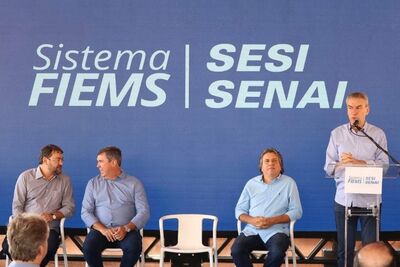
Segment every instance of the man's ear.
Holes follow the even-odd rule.
[[[40,245],[39,247],[38,256],[40,256],[41,260],[42,259],[46,256],[48,248],[47,245],[47,241],[46,239],[46,243]]]
[[[116,159],[112,159],[111,161],[111,165],[114,167],[118,165],[117,160]]]

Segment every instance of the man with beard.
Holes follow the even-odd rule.
[[[49,261],[53,259],[56,252],[59,246],[60,240],[59,228],[60,218],[72,216],[75,206],[73,195],[72,185],[69,177],[61,173],[64,160],[63,151],[60,147],[50,144],[42,148],[39,160],[39,166],[36,168],[29,169],[20,174],[17,180],[15,188],[12,206],[12,212],[14,217],[19,214],[28,212],[39,214],[49,225],[50,230],[48,240],[48,248],[47,253],[39,266],[45,266]],[[3,242],[3,253],[7,253],[11,259],[8,248],[7,237]]]

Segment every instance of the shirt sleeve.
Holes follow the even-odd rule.
[[[295,182],[296,181],[293,181],[291,187],[289,195],[289,201],[288,212],[286,213],[290,218],[291,221],[295,220],[299,220],[302,216],[302,214],[303,212],[301,203],[297,186]]]
[[[235,216],[239,221],[239,216],[243,214],[249,214],[250,206],[250,195],[248,191],[248,184],[246,184],[240,196],[235,208]]]
[[[13,216],[15,216],[24,212],[25,205],[26,199],[26,195],[27,189],[26,184],[26,180],[23,174],[21,174],[18,178],[16,184],[14,192],[13,200],[12,205],[12,210]]]
[[[84,197],[82,202],[81,215],[82,220],[83,220],[87,227],[90,227],[95,223],[99,221],[97,217],[94,214],[95,207],[95,203],[93,185],[93,180],[90,180],[87,185],[85,191]]]
[[[134,198],[136,210],[136,214],[132,220],[130,221],[139,229],[143,228],[145,224],[146,224],[150,217],[150,211],[148,202],[145,190],[143,185],[139,180],[138,183],[135,185]]]
[[[337,146],[335,143],[334,137],[333,133],[331,133],[330,138],[326,151],[326,159],[324,169],[328,176],[333,176],[335,168],[335,164],[339,161],[339,158]]]
[[[73,191],[72,184],[70,178],[71,177],[65,176],[65,184],[63,194],[62,202],[61,206],[62,205],[59,211],[64,214],[65,217],[69,217],[72,216],[75,210],[75,202],[73,196]]]
[[[377,148],[376,154],[375,157],[375,162],[372,162],[372,164],[382,165],[384,166],[389,164],[389,159],[388,155],[384,153],[381,149]],[[376,140],[376,141],[381,147],[387,151],[388,149],[387,141],[385,133],[382,130]]]

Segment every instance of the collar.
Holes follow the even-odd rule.
[[[36,169],[35,175],[35,179],[45,179],[45,178],[42,172],[41,173],[40,164]],[[48,181],[50,181],[57,177],[57,175],[55,175]]]
[[[115,181],[123,179],[127,176],[123,170],[121,168],[121,174],[114,179],[109,179],[105,177],[101,176],[100,177],[107,181]]]
[[[275,182],[281,178],[282,176],[281,172],[279,175],[272,180],[271,184]],[[259,181],[264,184],[268,184],[269,183],[265,183],[263,179],[263,175],[261,173]]]

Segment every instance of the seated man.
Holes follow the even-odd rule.
[[[396,262],[395,257],[392,248],[382,242],[374,242],[366,245],[362,247],[356,255],[354,259],[354,267],[396,267]]]
[[[39,214],[49,224],[50,230],[48,240],[48,252],[39,266],[45,267],[49,261],[53,259],[58,249],[60,242],[59,223],[62,218],[72,216],[75,208],[75,203],[73,197],[73,192],[70,177],[62,173],[63,161],[64,163],[63,151],[60,147],[50,144],[42,148],[40,154],[38,167],[29,169],[21,173],[16,183],[15,188],[12,206],[12,210],[13,216],[26,212]],[[3,252],[12,257],[8,252],[8,246],[7,239],[3,240]]]
[[[231,249],[231,255],[236,266],[241,267],[245,267],[252,266],[250,255],[251,251],[256,250],[267,250],[269,251],[264,263],[264,267],[281,266],[290,243],[289,234],[289,221],[301,219],[302,213],[302,209],[298,191],[295,181],[291,177],[284,175],[283,160],[281,155],[275,148],[270,148],[263,151],[260,156],[259,163],[259,167],[261,174],[249,180],[246,184],[243,190],[236,206],[235,213],[237,219],[247,224],[243,231],[236,239]]]
[[[45,220],[38,215],[26,213],[17,215],[9,224],[7,230],[7,237],[10,251],[13,261],[8,267],[38,267],[47,253],[47,241],[49,234],[49,228]]]
[[[139,259],[142,248],[141,236],[139,230],[142,229],[149,218],[149,207],[145,191],[143,185],[140,180],[123,172],[121,168],[121,162],[122,158],[120,149],[116,147],[107,147],[100,150],[97,155],[97,164],[100,174],[91,179],[87,185],[82,205],[81,218],[91,230],[85,240],[83,246],[84,257],[90,267],[99,267],[103,266],[101,254],[105,248],[121,248],[123,252],[120,267],[133,267]]]

